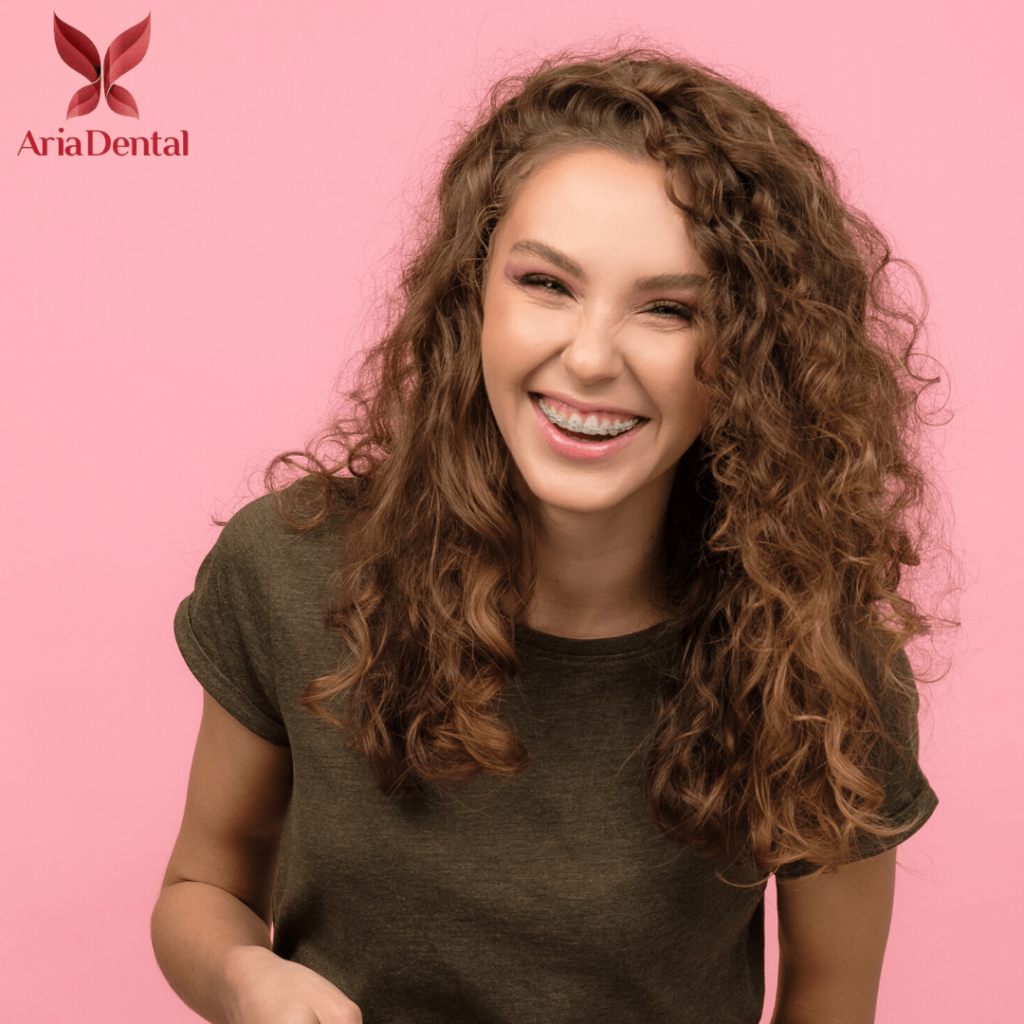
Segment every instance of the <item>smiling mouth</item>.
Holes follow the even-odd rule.
[[[588,442],[598,442],[610,439],[627,433],[646,420],[642,417],[633,417],[624,419],[608,414],[603,415],[580,413],[574,413],[568,416],[552,409],[541,394],[532,394],[531,397],[536,399],[540,409],[548,420],[564,434],[577,440]]]

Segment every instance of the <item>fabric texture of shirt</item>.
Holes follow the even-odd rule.
[[[764,997],[764,881],[747,887],[734,884],[755,880],[663,837],[648,815],[643,775],[657,707],[657,661],[672,642],[660,625],[626,636],[586,640],[555,637],[517,624],[515,642],[522,669],[503,697],[502,709],[530,753],[530,768],[509,781],[483,776],[455,798],[428,790],[387,799],[377,790],[365,759],[346,748],[343,734],[297,703],[311,680],[336,670],[346,651],[323,619],[343,537],[343,516],[309,534],[296,534],[279,523],[271,495],[247,505],[230,520],[199,569],[194,592],[179,605],[174,632],[188,666],[211,696],[254,734],[291,750],[294,778],[273,905],[274,952],[321,973],[361,1007],[365,1024],[580,1024],[607,1020],[622,1024],[758,1024]],[[921,824],[938,802],[916,762],[911,777],[882,811],[895,822]],[[806,873],[812,866],[796,864],[779,874]]]

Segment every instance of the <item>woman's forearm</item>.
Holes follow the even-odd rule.
[[[255,947],[271,948],[270,929],[264,920],[241,901],[223,889],[203,882],[179,881],[163,887],[152,917],[152,941],[158,964],[169,983],[183,1001],[212,1024],[237,1024],[234,1013],[237,970],[240,959]]]

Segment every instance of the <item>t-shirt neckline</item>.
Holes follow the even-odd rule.
[[[590,638],[585,639],[564,637],[539,631],[519,622],[515,623],[515,643],[523,645],[570,657],[604,657],[650,650],[668,644],[671,639],[668,620],[637,632],[610,637]]]

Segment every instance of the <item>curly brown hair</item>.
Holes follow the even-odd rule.
[[[328,620],[352,655],[334,673],[310,683],[303,703],[344,730],[387,796],[427,783],[457,787],[484,773],[512,777],[529,766],[528,753],[500,712],[500,695],[518,671],[513,630],[532,594],[535,521],[487,401],[481,371],[482,285],[490,238],[523,183],[544,159],[575,147],[600,146],[664,166],[667,195],[688,217],[690,238],[711,279],[700,310],[703,343],[694,372],[708,392],[704,432],[680,463],[666,517],[660,569],[679,641],[664,685],[648,761],[647,792],[651,817],[671,840],[768,872],[801,858],[830,869],[848,860],[860,833],[881,838],[901,832],[878,815],[886,769],[913,756],[900,739],[913,734],[914,689],[903,648],[937,623],[900,591],[902,569],[918,564],[929,485],[915,440],[923,418],[918,401],[930,383],[910,367],[924,312],[900,297],[898,261],[879,229],[842,199],[835,171],[782,113],[712,69],[647,50],[549,59],[531,73],[503,79],[442,170],[430,230],[404,269],[396,314],[367,357],[344,414],[305,452],[280,455],[268,470],[268,485],[301,454],[307,477],[303,488],[277,488],[280,514],[297,530],[320,528],[344,502],[344,551]],[[339,477],[362,478],[356,488],[340,488]]]

